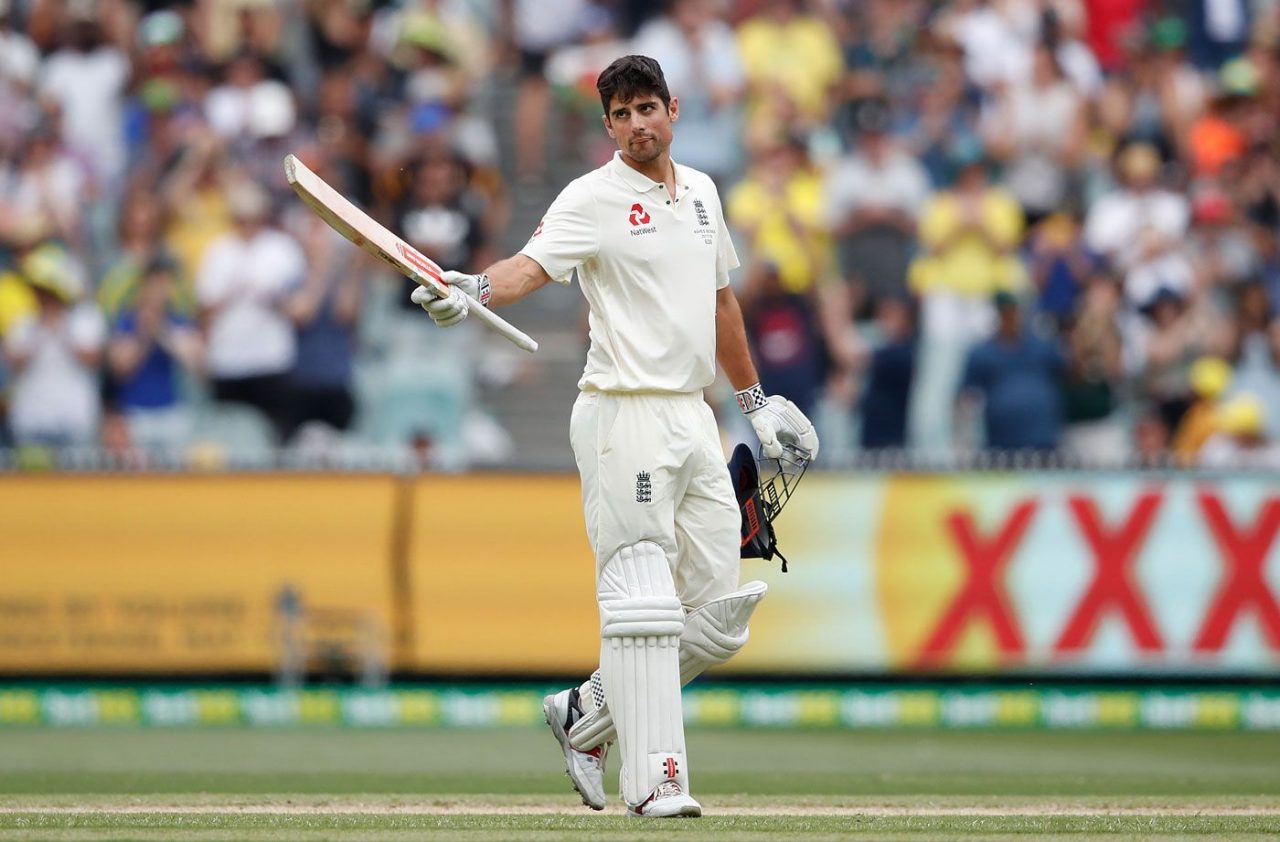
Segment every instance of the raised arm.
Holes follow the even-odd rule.
[[[493,307],[505,306],[521,299],[550,282],[551,278],[539,263],[525,254],[520,253],[493,264],[482,273],[488,276],[491,288],[491,295],[488,306]]]
[[[444,272],[442,280],[451,287],[451,294],[444,298],[438,298],[426,288],[415,289],[410,299],[422,307],[439,327],[450,327],[462,322],[475,302],[490,309],[511,304],[543,286],[552,279],[538,262],[523,254],[517,254],[492,265],[481,274],[469,274],[453,271]]]

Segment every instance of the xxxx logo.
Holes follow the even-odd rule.
[[[638,226],[648,224],[651,220],[650,216],[640,203],[636,203],[631,206],[631,210],[629,218],[631,226]]]

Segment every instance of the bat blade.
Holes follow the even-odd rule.
[[[286,179],[298,195],[320,218],[354,244],[385,262],[395,270],[425,287],[438,297],[448,297],[451,288],[443,281],[443,270],[434,262],[366,214],[313,172],[295,156],[291,154],[285,157],[284,164]],[[528,352],[537,351],[537,342],[494,313],[473,300],[470,311],[485,325]]]

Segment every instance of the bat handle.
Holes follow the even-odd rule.
[[[539,344],[526,334],[486,307],[473,297],[468,296],[470,304],[468,314],[472,314],[488,328],[507,339],[520,348],[531,353],[536,352]],[[449,294],[450,286],[416,272],[411,276],[417,283],[428,288],[436,296],[442,298]],[[459,290],[460,294],[467,294]]]
[[[526,334],[515,327],[501,317],[472,298],[470,303],[469,314],[480,320],[486,327],[504,337],[520,348],[531,353],[538,349],[538,343]]]

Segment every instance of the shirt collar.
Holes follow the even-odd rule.
[[[610,164],[618,177],[636,191],[642,193],[648,192],[658,187],[666,188],[664,184],[652,180],[623,162],[621,152],[616,150]],[[684,187],[686,183],[682,166],[672,161],[677,187]]]

